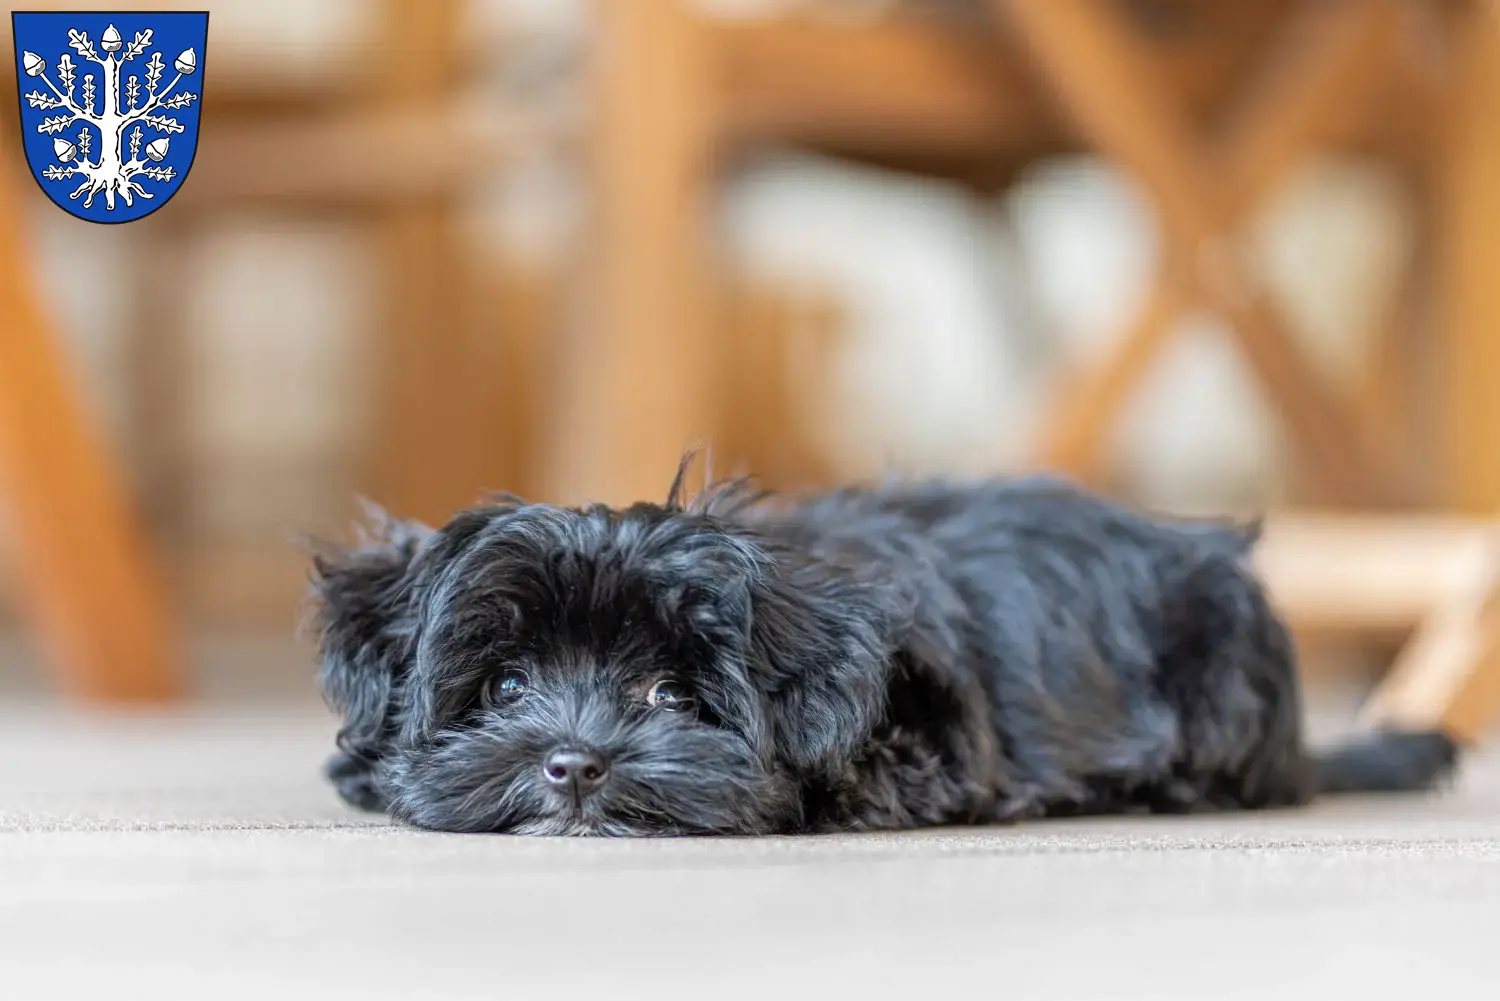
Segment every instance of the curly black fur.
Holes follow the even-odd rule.
[[[347,801],[429,829],[547,834],[736,834],[906,828],[1072,814],[1293,806],[1324,792],[1419,790],[1450,771],[1457,747],[1441,733],[1383,734],[1320,759],[1304,749],[1294,647],[1248,565],[1256,526],[1159,521],[1053,479],[914,483],[842,490],[807,500],[777,499],[730,485],[684,505],[675,486],[667,504],[567,509],[507,499],[460,514],[439,531],[385,518],[360,546],[316,559],[323,690],[345,721],[327,773]],[[542,762],[559,747],[599,754],[608,776],[587,794],[547,776]]]

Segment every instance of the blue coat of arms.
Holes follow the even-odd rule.
[[[22,133],[26,158],[35,178],[54,203],[76,217],[97,223],[122,223],[142,218],[163,205],[179,190],[193,162],[197,147],[208,20],[208,12],[14,12],[12,18]]]

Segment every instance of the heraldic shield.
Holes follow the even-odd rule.
[[[208,22],[208,12],[48,12],[14,12],[12,16],[22,138],[29,169],[52,202],[79,219],[105,224],[135,221],[160,208],[181,189],[197,151]]]

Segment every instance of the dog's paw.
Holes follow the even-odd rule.
[[[1014,824],[1027,820],[1039,818],[1045,815],[1045,808],[1038,794],[1034,791],[1029,789],[1021,793],[1004,796],[996,802],[990,817],[991,822],[997,824]]]
[[[1210,807],[1206,800],[1202,789],[1196,784],[1182,779],[1172,778],[1164,781],[1146,791],[1142,796],[1150,813],[1161,815],[1186,815],[1208,811]]]
[[[387,807],[385,798],[378,788],[368,762],[339,751],[329,758],[324,767],[324,775],[335,787],[341,798],[351,805],[362,810],[373,812],[384,812]]]

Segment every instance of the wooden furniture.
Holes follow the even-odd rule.
[[[66,692],[77,698],[123,702],[159,702],[180,696],[185,684],[176,629],[149,538],[139,522],[119,464],[96,427],[69,368],[40,298],[26,253],[15,188],[30,182],[15,169],[14,157],[6,157],[8,169],[0,180],[0,486],[23,584],[22,593],[38,623],[44,647]]]
[[[995,3],[1051,86],[1059,104],[1101,154],[1130,172],[1151,200],[1161,220],[1161,264],[1144,309],[1113,353],[1059,394],[1041,457],[1042,464],[1086,474],[1097,460],[1098,445],[1126,395],[1164,345],[1185,307],[1204,305],[1225,317],[1242,355],[1301,444],[1332,500],[1353,506],[1381,499],[1390,488],[1362,426],[1301,356],[1274,303],[1244,266],[1235,232],[1293,168],[1336,128],[1366,111],[1366,98],[1390,68],[1389,43],[1397,27],[1392,8],[1383,2],[1319,3],[1293,14],[1295,35],[1272,55],[1214,142],[1202,141],[1152,73],[1149,55],[1125,22],[1097,4],[1014,2]]]
[[[464,268],[457,242],[454,202],[459,193],[496,159],[505,132],[501,114],[485,121],[463,114],[456,97],[474,62],[460,41],[460,0],[383,0],[369,15],[371,27],[363,41],[329,60],[330,68],[312,79],[280,84],[266,81],[256,65],[223,67],[215,76],[205,105],[199,159],[157,242],[189,242],[207,223],[236,213],[285,218],[338,220],[362,226],[375,266],[375,379],[373,425],[357,478],[361,489],[417,516],[435,516],[453,501],[453,478],[466,472],[441,429],[451,425],[464,395],[453,388],[451,374],[466,371],[460,358]],[[182,488],[180,477],[156,484],[164,492]],[[382,53],[381,59],[360,58],[362,50]]]
[[[735,156],[762,143],[790,143],[999,188],[1027,164],[1056,153],[1095,147],[1131,170],[1159,203],[1170,248],[1147,306],[1113,357],[1076,375],[1042,437],[1036,461],[1097,479],[1102,471],[1098,441],[1188,303],[1206,302],[1227,314],[1246,357],[1313,461],[1307,464],[1331,501],[1367,503],[1406,500],[1385,449],[1299,357],[1274,304],[1247,277],[1237,257],[1233,232],[1315,148],[1335,145],[1383,155],[1415,176],[1426,164],[1406,162],[1430,132],[1436,87],[1405,52],[1411,20],[1430,5],[1343,0],[1225,5],[1183,0],[1142,5],[1104,2],[953,4],[955,22],[900,12],[875,20],[820,19],[813,14],[729,21],[703,16],[682,2],[599,3],[592,142],[597,212],[590,243],[593,322],[564,378],[563,395],[580,414],[564,432],[550,481],[559,495],[620,500],[650,495],[655,483],[670,476],[683,442],[703,438],[715,424],[717,345],[709,302],[719,277],[704,230],[715,179]],[[1155,21],[1120,16],[1141,5],[1158,11]]]
[[[1438,221],[1436,303],[1445,349],[1439,357],[1443,412],[1439,473],[1445,506],[1478,518],[1494,519],[1500,511],[1500,400],[1500,267],[1492,244],[1500,222],[1500,142],[1494,123],[1500,120],[1500,13],[1491,3],[1472,6],[1457,38],[1458,63],[1451,102],[1444,117],[1434,202]],[[1488,522],[1482,542],[1471,544],[1469,558],[1454,569],[1439,603],[1424,617],[1366,711],[1368,721],[1412,727],[1439,725],[1470,743],[1492,731],[1500,714],[1500,568],[1493,522]],[[1422,561],[1406,561],[1407,572]]]
[[[1353,508],[1413,499],[1370,436],[1373,431],[1300,359],[1272,305],[1234,255],[1233,226],[1312,145],[1358,126],[1361,103],[1402,64],[1397,44],[1421,29],[1444,28],[1459,48],[1456,78],[1429,94],[1428,112],[1450,116],[1426,139],[1441,155],[1426,173],[1437,218],[1431,221],[1437,260],[1441,386],[1448,398],[1438,498],[1457,509],[1500,511],[1494,423],[1500,364],[1494,333],[1500,316],[1490,255],[1480,228],[1500,221],[1494,114],[1500,110],[1496,11],[1487,4],[1469,4],[1451,24],[1437,5],[1372,2],[1308,4],[1299,27],[1213,146],[1202,147],[1154,78],[1149,62],[1123,24],[1096,3],[993,0],[1049,82],[1063,110],[1100,152],[1135,175],[1163,218],[1164,264],[1146,310],[1115,353],[1060,399],[1045,461],[1082,471],[1122,396],[1161,345],[1168,321],[1184,306],[1206,304],[1227,318],[1245,358],[1294,432],[1331,500]],[[1294,620],[1321,604],[1339,607],[1349,627],[1363,630],[1390,624],[1388,607],[1361,608],[1361,601],[1381,579],[1400,583],[1427,602],[1406,610],[1417,632],[1368,706],[1369,721],[1410,726],[1442,725],[1463,739],[1475,739],[1500,716],[1500,638],[1493,609],[1500,566],[1493,530],[1477,526],[1453,538],[1408,518],[1356,527],[1343,518],[1301,532],[1300,550],[1327,563],[1273,567],[1266,576]],[[1310,578],[1323,586],[1299,595]]]
[[[513,429],[497,433],[512,410],[512,395],[495,392],[496,383],[509,376],[510,352],[525,347],[504,322],[502,295],[519,290],[468,246],[460,229],[460,199],[497,172],[534,126],[514,108],[491,104],[478,116],[463,101],[484,53],[463,29],[463,0],[382,0],[369,10],[366,36],[326,56],[321,73],[280,79],[266,72],[262,57],[221,44],[213,54],[197,160],[181,193],[170,206],[131,231],[146,246],[137,261],[185,260],[214,225],[237,218],[267,227],[312,221],[351,228],[373,268],[367,314],[375,321],[361,354],[371,359],[370,424],[345,457],[320,457],[301,475],[338,485],[353,500],[356,490],[408,516],[436,521],[474,498],[481,486],[513,485],[531,441]],[[182,289],[157,289],[135,320],[130,343],[142,473],[151,513],[163,537],[173,544],[178,585],[197,624],[290,628],[305,581],[305,557],[284,536],[309,525],[288,514],[286,526],[233,530],[201,524],[192,492],[206,478],[229,473],[242,480],[262,456],[229,455],[230,470],[216,470],[182,431],[191,426],[193,363]],[[145,289],[163,269],[155,262],[135,279]],[[279,456],[265,475],[293,476]]]
[[[1396,516],[1299,513],[1273,519],[1255,559],[1292,628],[1304,635],[1353,632],[1397,642],[1399,654],[1361,713],[1367,724],[1420,728],[1439,726],[1465,742],[1477,742],[1495,725],[1500,702],[1500,521],[1452,516]]]
[[[1489,3],[1386,0],[1271,0],[1245,5],[1196,0],[988,0],[946,5],[953,20],[900,12],[874,20],[830,20],[811,14],[719,21],[674,0],[610,0],[598,4],[592,143],[597,211],[591,242],[593,320],[564,375],[561,402],[573,418],[560,434],[548,480],[552,497],[620,502],[659,496],[684,446],[717,428],[733,392],[712,305],[720,279],[705,232],[715,179],[734,156],[759,143],[789,143],[998,187],[1039,157],[1065,151],[1094,150],[1125,169],[1146,192],[1160,219],[1164,254],[1147,303],[1110,355],[1079,369],[1058,393],[1035,462],[1098,482],[1108,474],[1099,442],[1189,306],[1207,306],[1227,318],[1237,345],[1299,446],[1312,500],[1342,511],[1425,507],[1487,519],[1500,509],[1500,339],[1500,301],[1485,234],[1500,231],[1500,27]],[[1301,356],[1278,307],[1241,261],[1236,238],[1244,223],[1313,152],[1336,149],[1380,157],[1398,172],[1422,208],[1424,266],[1395,298],[1361,397],[1346,399]],[[1481,583],[1436,584],[1431,594],[1408,593],[1399,628],[1422,628],[1372,710],[1385,719],[1453,721],[1461,701],[1469,734],[1500,707],[1491,690],[1487,630],[1478,623]],[[1294,619],[1342,606],[1344,627],[1391,626],[1366,605],[1369,582],[1354,573],[1324,580],[1338,594],[1310,594],[1297,580],[1308,568],[1281,560],[1270,572]],[[1315,518],[1297,544],[1324,555],[1422,538],[1422,522],[1392,513],[1352,543]],[[1449,539],[1426,558],[1438,562],[1474,546]]]
[[[347,470],[325,461],[306,472],[357,489],[407,514],[434,519],[473,499],[480,486],[514,485],[517,466],[534,450],[527,434],[516,433],[511,395],[493,392],[511,351],[531,348],[512,336],[497,292],[530,292],[463,247],[457,198],[482,183],[519,141],[531,141],[532,118],[492,104],[482,116],[463,104],[463,85],[490,54],[481,50],[461,24],[462,0],[383,0],[369,12],[369,35],[332,48],[317,73],[268,72],[269,53],[250,51],[224,35],[229,19],[214,17],[200,144],[190,176],[169,207],[127,228],[137,309],[127,320],[126,367],[132,468],[141,492],[141,509],[166,555],[165,574],[194,624],[292,628],[305,582],[305,558],[286,536],[304,521],[234,533],[201,524],[195,490],[206,478],[223,475],[195,443],[192,392],[196,362],[180,275],[214,224],[237,217],[275,226],[279,220],[350,222],[365,234],[375,267],[374,306],[372,419],[367,441],[357,442]],[[233,475],[244,478],[262,456],[234,456]],[[452,432],[465,427],[496,429],[465,438]],[[144,0],[125,0],[122,8],[159,6]],[[66,10],[79,4],[60,1],[40,4]],[[287,477],[285,465],[264,472]],[[99,585],[111,574],[106,557]],[[120,600],[124,615],[134,599]]]

